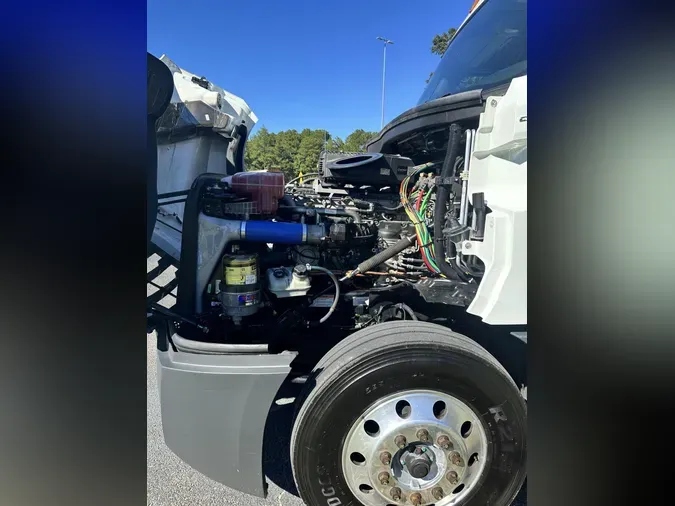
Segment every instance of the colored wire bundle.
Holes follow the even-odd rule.
[[[426,224],[426,216],[432,192],[432,188],[427,188],[424,184],[418,188],[415,186],[409,194],[408,189],[410,181],[424,170],[434,165],[433,163],[428,163],[417,167],[415,171],[404,179],[401,183],[400,188],[400,198],[404,209],[409,218],[414,225],[422,258],[427,268],[433,273],[441,273],[436,263],[433,244],[430,233]]]

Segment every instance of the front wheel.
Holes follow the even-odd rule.
[[[353,504],[368,506],[407,505],[507,506],[513,501],[525,478],[526,450],[526,407],[518,389],[502,366],[485,350],[469,339],[438,325],[419,322],[390,322],[359,331],[337,345],[317,365],[294,425],[291,443],[293,472],[300,495],[307,504],[335,506]]]

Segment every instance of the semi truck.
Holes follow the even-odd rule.
[[[183,69],[167,58],[148,55],[148,249],[177,267],[175,305],[147,304],[148,323],[157,338],[157,370],[164,438],[169,448],[195,470],[233,489],[264,498],[267,493],[263,439],[274,402],[284,384],[300,384],[301,392],[295,399],[288,457],[299,496],[309,505],[507,506],[513,502],[526,477],[527,321],[527,103],[526,0],[485,0],[477,2],[454,36],[417,105],[394,118],[359,153],[321,152],[315,172],[287,182],[281,172],[246,172],[243,156],[247,139],[257,119],[246,103],[208,80]]]

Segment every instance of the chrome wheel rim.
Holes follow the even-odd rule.
[[[385,506],[391,504],[408,504],[419,506],[461,504],[478,483],[485,469],[488,445],[486,433],[479,418],[467,404],[448,394],[430,390],[408,390],[382,398],[359,417],[348,433],[342,450],[342,468],[345,479],[352,493],[366,506]]]

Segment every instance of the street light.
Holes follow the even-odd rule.
[[[393,44],[394,42],[390,40],[383,37],[377,37],[376,40],[383,41],[384,48],[383,57],[383,68],[382,91],[382,96],[381,119],[381,130],[384,125],[384,115],[385,93],[385,83],[386,61],[386,49],[388,44]]]

